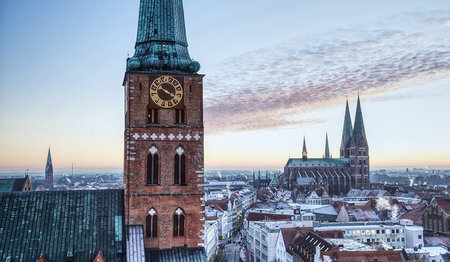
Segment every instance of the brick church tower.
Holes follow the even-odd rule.
[[[358,98],[354,126],[352,130],[350,115],[347,101],[344,123],[343,135],[341,145],[341,157],[349,158],[349,162],[352,169],[352,179],[351,183],[354,187],[362,189],[370,189],[370,180],[369,157],[369,149],[365,131],[361,107],[359,95]]]
[[[204,132],[203,123],[203,91],[202,87],[203,75],[199,75],[200,64],[191,59],[188,52],[182,0],[141,0],[139,14],[137,38],[134,55],[127,60],[127,67],[124,81],[125,93],[125,148],[124,181],[126,193],[126,224],[131,225],[143,225],[145,249],[170,249],[176,247],[198,248],[202,246],[202,232],[204,228],[203,177],[204,150],[203,145]]]

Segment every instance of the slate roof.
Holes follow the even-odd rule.
[[[151,249],[145,249],[146,257],[146,261],[149,262],[206,262],[206,254],[204,248],[174,248],[165,250]]]
[[[0,261],[5,261],[9,256],[12,261],[35,261],[43,254],[49,262],[67,261],[68,255],[73,257],[74,261],[93,261],[100,250],[106,261],[124,261],[118,258],[125,253],[124,222],[124,190],[91,190],[89,191],[39,191],[17,192],[0,194]]]
[[[128,226],[127,227],[127,261],[140,262],[145,262],[145,254],[144,239],[143,226],[141,225],[130,225]]]
[[[290,158],[286,164],[285,167],[348,167],[349,165],[349,159],[345,158],[332,158],[328,159],[320,158],[309,158],[306,160],[304,160],[300,158]]]
[[[27,178],[27,177],[23,178],[4,178],[0,179],[0,193],[3,193],[17,191],[22,191],[25,185]]]

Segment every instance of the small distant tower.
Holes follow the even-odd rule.
[[[302,160],[305,161],[307,160],[307,151],[306,146],[305,135],[303,138],[303,145],[302,156]]]
[[[51,156],[50,148],[49,147],[48,154],[45,171],[45,177],[46,187],[50,189],[53,188],[53,167],[52,163]]]
[[[328,138],[328,134],[326,134],[326,138],[325,149],[325,153],[324,157],[325,159],[329,159],[331,158],[330,155],[329,145]]]

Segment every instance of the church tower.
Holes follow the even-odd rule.
[[[125,132],[124,183],[126,195],[126,224],[143,226],[146,249],[170,249],[176,247],[198,248],[203,245],[202,234],[204,227],[204,206],[202,201],[204,180],[203,175],[204,150],[203,145],[204,132],[203,125],[203,75],[199,75],[200,64],[189,57],[186,35],[182,0],[140,0],[137,38],[134,56],[128,59],[124,81],[125,95]]]
[[[48,189],[52,189],[53,187],[53,168],[51,156],[50,147],[48,150],[48,154],[47,159],[45,171],[45,180],[46,186]]]
[[[350,166],[351,166],[353,170],[352,181],[351,183],[353,187],[364,189],[370,189],[370,180],[369,157],[369,149],[365,131],[361,107],[360,99],[358,95],[357,105],[353,130],[351,139],[349,141],[348,146]]]

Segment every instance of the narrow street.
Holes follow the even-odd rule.
[[[229,244],[227,245],[226,245],[225,249],[227,261],[232,262],[239,262],[240,252],[240,245],[238,244]]]

